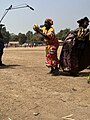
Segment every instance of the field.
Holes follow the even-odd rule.
[[[4,51],[3,59],[4,63],[8,66],[1,68],[0,66],[0,120],[90,120],[90,84],[87,83],[87,78],[90,72],[90,70],[86,69],[83,71],[79,73],[81,74],[77,77],[74,77],[66,75],[60,69],[60,75],[58,76],[53,76],[49,74],[48,75],[49,70],[50,69],[45,66],[45,47],[35,47],[31,48],[5,48]],[[60,47],[58,52],[59,53],[60,51]]]

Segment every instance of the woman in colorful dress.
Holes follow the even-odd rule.
[[[49,18],[45,20],[44,25],[43,25],[39,27],[36,23],[33,27],[33,29],[37,32],[41,34],[43,37],[44,35],[44,41],[46,44],[46,66],[51,68],[50,72],[49,73],[54,75],[58,75],[59,73],[58,67],[59,61],[57,56],[57,52],[59,45],[58,39],[56,38],[54,28],[52,27],[53,23],[53,20]]]

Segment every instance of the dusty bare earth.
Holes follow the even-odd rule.
[[[1,68],[0,66],[0,120],[90,120],[90,84],[87,83],[87,76],[89,75],[90,71],[90,70],[87,69],[81,72],[80,73],[79,77],[72,77],[65,75],[60,69],[60,75],[58,76],[53,76],[49,74],[47,74],[49,71],[49,67],[48,69],[45,65],[45,50],[44,52],[45,47],[36,47],[32,48],[5,48],[3,58],[4,63],[8,66]],[[64,116],[69,116],[67,117]]]

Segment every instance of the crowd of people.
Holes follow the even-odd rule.
[[[49,74],[55,75],[59,75],[59,68],[61,67],[63,71],[63,72],[67,72],[71,74],[69,75],[77,75],[79,72],[80,71],[86,68],[90,65],[90,55],[88,54],[90,50],[90,41],[89,39],[90,33],[89,29],[86,28],[88,27],[90,20],[86,17],[83,18],[77,21],[78,25],[78,28],[74,30],[69,32],[64,41],[62,49],[60,55],[60,59],[58,59],[57,52],[59,46],[59,42],[55,34],[55,31],[53,27],[53,20],[49,18],[45,19],[44,24],[39,26],[36,24],[34,24],[33,28],[36,32],[37,34],[41,34],[46,45],[46,60],[45,62],[47,67],[50,68]],[[1,31],[3,26],[4,25],[0,24],[0,66],[5,66],[2,61],[2,57],[3,53],[4,45],[2,33]]]

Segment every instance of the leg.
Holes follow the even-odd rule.
[[[3,49],[1,49],[0,52],[0,66],[4,66],[6,65],[2,63],[2,59],[3,53]]]
[[[49,73],[49,74],[53,74],[54,70],[54,67],[51,67],[51,69]]]

